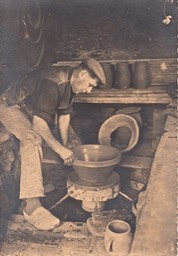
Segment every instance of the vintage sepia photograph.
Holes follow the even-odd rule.
[[[0,205],[0,256],[177,256],[177,222],[176,218],[177,198],[177,172],[176,161],[177,139],[177,0],[0,0],[0,61]]]

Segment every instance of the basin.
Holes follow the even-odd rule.
[[[120,162],[121,156],[121,152],[117,149],[111,146],[100,145],[92,144],[88,144],[86,145],[82,145],[75,148],[73,150],[75,157],[76,158],[73,163],[72,166],[79,178],[81,180],[85,182],[98,183],[102,183],[107,181],[107,179],[111,174],[116,164]]]

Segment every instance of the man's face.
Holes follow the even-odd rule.
[[[96,87],[99,80],[95,77],[92,77],[88,71],[86,70],[81,70],[78,75],[74,78],[72,85],[72,89],[74,93],[78,94],[79,93],[90,93],[94,87]]]

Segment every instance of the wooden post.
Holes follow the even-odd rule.
[[[157,147],[164,130],[165,120],[166,122],[166,117],[163,113],[163,109],[155,109],[153,112],[153,134],[152,147],[155,151]]]

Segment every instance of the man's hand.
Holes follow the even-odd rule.
[[[63,160],[64,160],[64,164],[67,165],[71,165],[74,160],[75,159],[74,154],[70,149],[63,147],[59,150],[61,151],[58,153]]]

